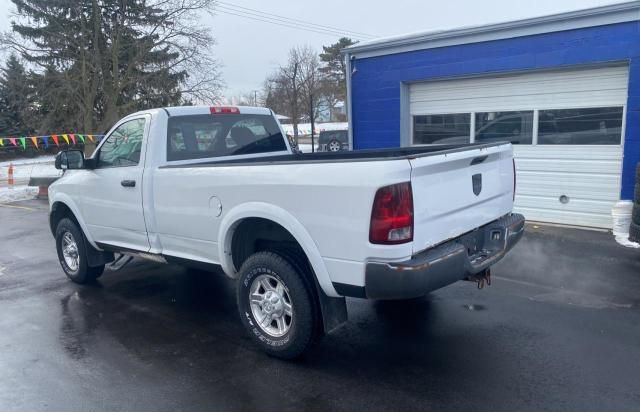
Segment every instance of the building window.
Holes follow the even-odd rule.
[[[508,112],[481,112],[475,113],[475,141],[479,143],[505,142],[509,142],[520,145],[532,143],[533,131],[533,111],[510,111]]]
[[[413,144],[457,144],[470,142],[470,124],[471,116],[469,112],[462,114],[453,114],[421,115],[413,116]]]
[[[538,144],[585,145],[621,145],[621,139],[623,107],[609,107],[607,108],[564,109],[552,110],[540,110],[539,115]]]

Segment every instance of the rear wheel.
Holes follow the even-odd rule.
[[[101,276],[104,270],[104,265],[93,267],[88,265],[83,233],[76,223],[70,219],[64,217],[58,224],[56,230],[56,247],[61,267],[69,279],[76,283],[83,284],[90,282]]]
[[[640,204],[635,204],[632,210],[632,222],[636,224],[636,225],[640,225]]]
[[[634,242],[640,243],[640,224],[637,224],[632,222],[630,225],[629,237],[629,241],[630,240]]]
[[[315,308],[314,290],[303,279],[304,274],[281,255],[269,252],[260,252],[251,256],[245,261],[240,270],[240,277],[237,292],[237,302],[242,322],[253,340],[267,353],[272,356],[285,359],[293,359],[303,354],[313,343],[318,324],[321,320]]]

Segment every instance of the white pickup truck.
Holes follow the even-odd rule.
[[[60,152],[55,165],[66,173],[49,188],[51,230],[54,235],[60,264],[68,277],[79,284],[94,281],[117,256],[134,256],[195,267],[221,268],[227,276],[238,279],[237,302],[241,319],[254,341],[271,355],[288,359],[301,355],[316,339],[347,321],[345,296],[375,299],[412,299],[462,279],[483,280],[491,268],[523,235],[524,217],[512,213],[515,177],[510,143],[451,145],[330,153],[302,154],[292,149],[271,109],[250,107],[173,107],[142,111],[123,118],[110,130],[90,158],[85,159],[81,151]]]

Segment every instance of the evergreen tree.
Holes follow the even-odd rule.
[[[34,132],[34,125],[31,121],[32,107],[31,102],[32,92],[29,86],[29,77],[23,65],[14,54],[11,54],[6,63],[6,66],[0,70],[0,135],[5,136],[20,136],[29,135]]]
[[[31,79],[34,95],[34,99],[37,103],[34,109],[34,123],[37,129],[40,134],[58,133],[74,131],[84,133],[100,132],[92,130],[85,131],[81,128],[83,124],[82,119],[82,113],[78,111],[78,106],[74,100],[74,94],[70,89],[64,72],[58,72],[53,66],[49,66],[40,74],[32,74]]]
[[[218,96],[221,87],[216,61],[211,58],[209,46],[213,43],[208,31],[198,24],[199,13],[212,5],[213,0],[11,0],[17,7],[19,20],[12,25],[14,36],[7,39],[9,45],[20,52],[26,60],[42,68],[41,80],[47,76],[56,80],[49,86],[55,90],[42,90],[50,85],[41,81],[40,95],[50,96],[48,113],[72,113],[70,120],[76,130],[82,130],[86,133],[107,127],[124,115],[140,109],[180,103],[184,98],[193,98],[210,102]]]
[[[328,101],[331,107],[331,118],[334,118],[333,107],[337,102],[346,100],[346,66],[342,50],[347,47],[357,43],[350,38],[342,37],[335,43],[328,46],[323,46],[323,51],[319,56],[323,66],[319,69],[323,75],[323,85],[324,95]]]

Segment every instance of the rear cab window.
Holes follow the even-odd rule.
[[[273,117],[269,115],[245,114],[218,114],[212,115],[204,114],[200,115],[173,116],[168,119],[167,141],[167,161],[174,161],[224,157],[253,154],[272,153],[287,151],[287,147],[278,125]]]

